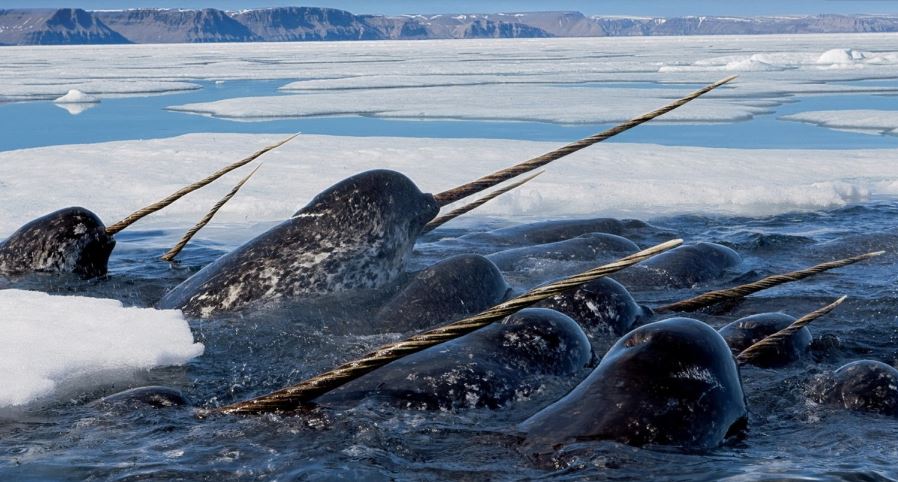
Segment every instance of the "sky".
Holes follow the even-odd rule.
[[[200,8],[209,7],[230,10],[279,6],[316,6],[338,8],[358,13],[395,15],[409,13],[487,13],[556,10],[576,10],[588,15],[637,15],[641,16],[732,15],[745,16],[835,13],[898,14],[898,0],[645,0],[500,0],[496,1],[452,0],[435,1],[421,0],[178,0],[0,0],[0,8],[78,7],[88,9],[113,9],[147,7],[174,8]]]

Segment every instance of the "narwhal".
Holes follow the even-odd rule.
[[[241,160],[227,166],[199,181],[183,188],[155,203],[136,211],[120,221],[108,226],[94,213],[82,207],[68,207],[38,218],[24,225],[0,244],[0,275],[18,275],[36,272],[61,273],[73,273],[85,278],[92,278],[106,275],[109,257],[115,245],[114,235],[146,216],[166,207],[189,193],[205,186],[231,171],[251,162],[262,155],[282,145],[295,137],[295,135],[280,142],[264,148]]]
[[[157,307],[182,309],[188,315],[207,316],[219,312],[239,309],[254,302],[382,287],[398,278],[416,240],[443,207],[613,136],[670,111],[734,79],[730,77],[710,85],[659,109],[553,151],[438,194],[423,193],[409,178],[395,171],[374,170],[361,173],[339,182],[318,195],[290,218],[213,262],[173,289],[160,300]]]

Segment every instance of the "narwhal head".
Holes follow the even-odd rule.
[[[32,272],[71,272],[86,278],[104,276],[107,272],[108,260],[116,241],[108,234],[102,221],[92,211],[79,207],[70,207],[53,212],[27,223],[0,244],[0,273],[13,274],[22,274]]]
[[[422,193],[408,177],[395,171],[378,169],[367,171],[354,175],[337,183],[316,196],[308,204],[293,215],[293,219],[320,220],[334,226],[339,226],[341,231],[360,237],[394,236],[414,241],[425,225],[438,214],[439,207],[432,194]]]
[[[227,166],[199,181],[180,189],[162,200],[140,209],[118,222],[105,226],[98,216],[86,209],[79,207],[72,207],[59,210],[27,223],[0,244],[0,275],[14,275],[35,272],[75,273],[85,278],[104,276],[107,272],[108,260],[115,245],[114,235],[146,216],[162,209],[184,196],[207,185],[225,174],[254,160],[263,154],[282,145],[296,136],[292,136],[282,141],[264,148],[241,160]]]
[[[596,439],[615,440],[637,446],[651,444],[674,445],[694,449],[710,449],[720,444],[730,435],[737,435],[742,428],[747,414],[745,398],[737,364],[723,338],[711,327],[697,320],[686,318],[672,318],[642,326],[625,335],[610,349],[594,371],[565,397],[534,415],[519,427],[527,434],[527,446],[538,453],[559,443]]]

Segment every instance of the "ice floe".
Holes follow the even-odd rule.
[[[898,111],[870,110],[836,110],[832,111],[811,111],[782,116],[781,119],[786,120],[809,123],[818,125],[836,130],[845,130],[875,134],[881,134],[898,135]]]
[[[55,103],[60,104],[87,104],[100,102],[100,99],[76,89],[70,89],[68,93],[54,100]]]
[[[295,95],[238,98],[168,107],[173,110],[197,113],[242,120],[355,114],[394,118],[523,120],[565,123],[601,123],[618,122],[654,109],[688,93],[691,89],[634,89],[583,87],[562,87],[540,85],[494,84],[428,88],[382,89],[374,95],[347,95],[346,91],[318,91]],[[770,110],[758,106],[742,104],[737,100],[707,98],[676,110],[659,118],[657,122],[718,122],[747,119]]]
[[[179,311],[123,307],[119,301],[73,296],[53,296],[45,293],[17,290],[0,290],[0,372],[0,408],[23,406],[38,400],[51,398],[60,389],[70,390],[75,385],[81,390],[120,380],[139,371],[161,366],[180,365],[203,353],[204,346],[195,342],[187,323]]]
[[[94,95],[141,95],[199,88],[194,81],[283,80],[285,90],[298,93],[314,91],[340,91],[341,104],[361,103],[378,112],[393,113],[395,96],[384,97],[385,109],[374,105],[375,90],[430,88],[434,104],[445,99],[460,100],[466,91],[457,87],[469,85],[487,86],[520,85],[544,88],[535,92],[566,89],[576,84],[607,82],[707,83],[727,73],[740,73],[740,79],[727,94],[733,98],[748,98],[767,92],[765,87],[775,82],[776,91],[769,93],[780,102],[790,95],[807,93],[806,85],[860,79],[898,77],[898,34],[839,34],[835,35],[801,35],[544,39],[524,39],[447,41],[309,42],[257,44],[76,46],[60,48],[15,47],[4,50],[4,69],[0,70],[0,97],[16,100],[53,99],[74,88]],[[562,119],[566,105],[556,105],[557,111],[539,118]],[[486,89],[494,95],[515,94],[516,90]],[[564,98],[572,93],[554,92],[550,98]],[[516,109],[503,118],[514,118],[521,113]],[[853,93],[851,86],[842,86],[839,92]],[[409,93],[424,97],[423,90]]]
[[[476,214],[518,219],[534,219],[600,215],[648,217],[691,212],[759,215],[798,210],[834,208],[879,194],[898,195],[898,149],[843,150],[779,150],[679,147],[605,142],[550,164],[546,173],[518,190],[483,206]],[[85,206],[109,224],[226,164],[284,137],[280,135],[238,134],[193,134],[165,139],[48,147],[0,153],[0,237],[6,236],[30,219],[66,206]],[[221,212],[212,224],[244,226],[241,237],[263,229],[261,224],[286,219],[321,190],[346,177],[368,169],[387,168],[406,173],[423,191],[438,192],[499,168],[559,147],[561,143],[501,140],[350,137],[303,135],[264,157],[264,167]],[[241,170],[141,221],[133,228],[190,227],[246,173]],[[222,242],[239,242],[224,231],[212,229],[200,234]]]

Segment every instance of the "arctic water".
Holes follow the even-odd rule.
[[[733,248],[743,257],[742,265],[715,280],[684,289],[631,287],[638,302],[656,306],[715,288],[730,286],[817,263],[883,249],[886,255],[755,295],[737,304],[691,315],[717,328],[742,316],[778,310],[797,317],[848,294],[848,302],[810,327],[827,348],[783,369],[743,368],[741,373],[750,411],[747,435],[706,453],[657,446],[643,449],[606,441],[585,441],[558,448],[553,457],[537,459],[521,450],[514,426],[564,394],[590,372],[586,367],[574,377],[545,377],[539,390],[497,409],[405,410],[370,399],[349,409],[321,407],[291,416],[197,418],[194,408],[210,408],[271,392],[401,337],[386,321],[370,316],[399,286],[378,292],[289,304],[274,304],[228,315],[188,320],[196,341],[205,344],[204,354],[181,366],[99,377],[100,383],[65,385],[51,395],[25,406],[0,408],[0,478],[10,480],[111,480],[218,479],[267,480],[557,479],[647,480],[898,480],[898,420],[815,403],[814,384],[847,361],[871,359],[898,364],[898,211],[893,164],[898,136],[880,135],[876,128],[839,130],[781,119],[788,114],[824,110],[898,111],[897,98],[889,92],[791,94],[770,103],[771,93],[739,98],[760,112],[726,121],[695,120],[645,125],[615,139],[616,143],[656,143],[659,147],[633,151],[664,158],[664,146],[712,147],[706,175],[719,185],[712,193],[703,185],[676,178],[674,171],[661,171],[674,187],[663,193],[671,203],[689,208],[663,209],[633,203],[622,206],[652,226],[637,233],[624,233],[642,248],[678,236],[687,242],[713,241]],[[59,177],[73,176],[72,161],[85,167],[107,165],[106,157],[137,152],[128,142],[190,133],[291,133],[297,131],[343,137],[350,146],[375,144],[374,137],[480,139],[469,152],[494,140],[551,141],[563,144],[612,124],[607,122],[566,123],[512,118],[506,120],[390,118],[375,114],[248,119],[174,111],[169,106],[284,95],[277,90],[287,82],[250,76],[214,82],[214,76],[174,76],[199,88],[172,94],[112,97],[74,116],[41,96],[0,105],[0,125],[9,135],[0,139],[4,164],[23,159],[21,166],[0,166],[10,208],[3,212],[5,228],[30,200],[21,199],[33,175],[52,176],[52,162],[56,155],[62,166]],[[151,307],[169,289],[274,221],[236,222],[233,216],[207,229],[171,265],[157,259],[192,222],[195,212],[180,212],[159,225],[139,226],[118,235],[109,275],[100,281],[42,274],[0,280],[0,287],[121,300],[127,306]],[[464,241],[460,237],[529,221],[607,216],[607,211],[573,212],[573,207],[591,206],[576,195],[569,204],[536,201],[535,193],[447,225],[419,241],[409,263],[410,272],[465,251],[485,254],[508,248],[484,240]],[[746,169],[771,178],[767,191],[750,186],[761,198],[776,192],[777,167],[784,152],[815,149],[865,156],[864,171],[832,174],[833,178],[799,177],[820,167],[809,161],[790,167],[790,177],[804,184],[765,205],[764,211],[732,212],[720,206],[739,205],[724,194],[746,182],[745,171],[713,171],[713,166],[733,162],[730,151],[758,149],[759,162]],[[728,41],[695,40],[687,50],[699,58],[780,51],[761,63],[764,71],[745,72],[746,83],[801,81],[805,55],[810,66],[824,52],[817,44],[849,45],[855,40],[828,37],[798,45],[782,40],[719,46],[712,56],[707,43]],[[552,71],[545,80],[560,89],[670,90],[675,95],[724,75],[714,68],[746,60],[729,58],[699,65],[683,65],[679,44],[669,49],[665,66],[710,69],[699,74],[657,79],[659,63],[633,60],[651,74],[615,73],[602,83],[583,73],[582,83],[553,83]],[[182,390],[192,406],[156,409],[141,404],[98,404],[93,401],[130,387],[161,385]],[[518,292],[558,276],[586,270],[596,263],[543,259],[504,275]],[[486,44],[497,57],[511,49],[522,58],[538,55],[530,49],[541,45],[539,56],[577,56],[585,44],[547,41],[540,44]],[[827,86],[898,88],[898,72],[833,76],[832,71],[812,71],[808,76],[826,76]],[[82,203],[96,202],[102,208],[135,204],[118,184],[141,180],[109,170],[109,187],[118,198],[89,194]],[[250,204],[274,205],[295,192],[258,192],[248,185]],[[72,179],[48,179],[44,199],[67,199]],[[566,173],[559,186],[533,183],[547,188],[543,201],[563,195],[579,173]],[[614,173],[622,197],[652,183]],[[489,168],[470,161],[454,168],[462,180],[485,174]],[[145,182],[162,196],[172,189],[152,172]],[[107,141],[128,141],[108,154],[103,146],[62,146]],[[889,42],[864,37],[857,44],[872,43],[883,59]],[[594,351],[600,356],[613,338],[593,338]],[[487,51],[480,44],[462,43],[464,51]],[[174,152],[191,148],[190,139],[175,144]],[[323,175],[334,175],[335,166],[319,165]],[[828,153],[827,162],[835,163],[842,155]],[[375,147],[401,157],[402,151]],[[174,170],[162,160],[160,170]]]
[[[87,104],[85,110],[72,114],[62,106],[47,100],[0,104],[0,128],[6,133],[0,141],[0,151],[53,145],[170,137],[193,132],[294,133],[355,136],[442,138],[489,138],[500,139],[568,141],[588,136],[613,125],[605,123],[556,123],[525,121],[507,121],[386,119],[374,116],[353,115],[263,119],[243,122],[168,110],[169,106],[247,96],[276,96],[283,82],[267,80],[236,80],[223,83],[200,81],[198,89],[164,95],[107,99],[98,104]],[[833,149],[898,147],[898,136],[870,136],[860,132],[828,131],[812,125],[781,120],[782,116],[804,111],[862,109],[898,110],[898,95],[864,93],[852,95],[821,95],[799,98],[744,121],[705,124],[693,123],[649,125],[621,135],[609,142],[647,142],[666,145],[748,148],[818,148]],[[702,84],[670,85],[653,82],[567,84],[564,88],[585,89],[598,85],[604,88],[676,88],[680,91],[699,88]],[[898,80],[878,85],[898,91]],[[845,82],[859,88],[870,84],[866,81]],[[601,96],[595,96],[596,110],[603,109]]]

